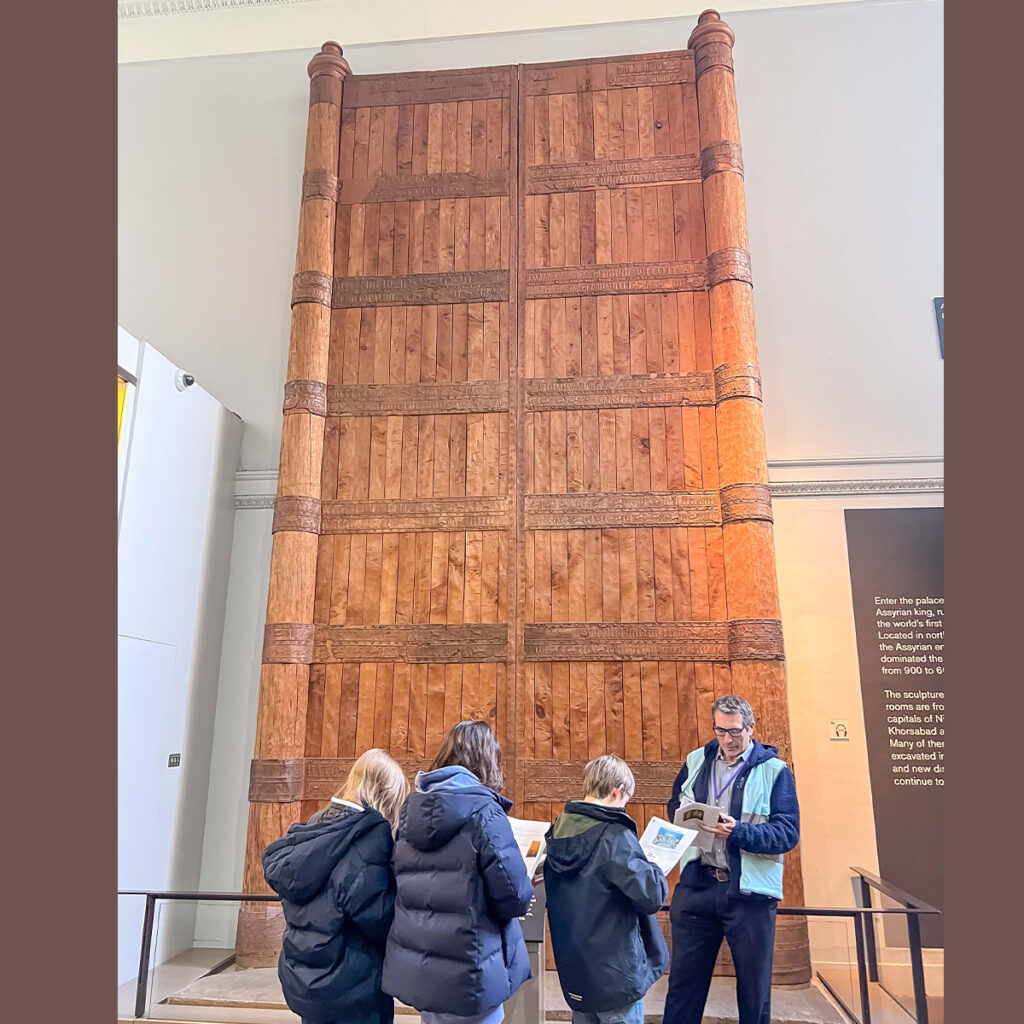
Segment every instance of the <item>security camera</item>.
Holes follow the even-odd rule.
[[[180,392],[194,385],[195,383],[195,377],[191,374],[179,369],[175,371],[174,380],[175,388]]]

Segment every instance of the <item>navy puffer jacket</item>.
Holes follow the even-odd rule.
[[[417,1010],[475,1017],[505,1002],[531,974],[519,918],[528,908],[534,891],[506,815],[512,803],[479,782],[472,771],[457,765],[417,775],[416,787],[401,811],[394,855],[397,890],[394,922],[388,937],[383,976],[384,990]]]
[[[286,835],[267,846],[262,859],[266,881],[281,897],[286,925],[278,971],[285,1000],[292,1011],[307,1020],[389,1024],[393,1019],[393,1000],[381,992],[381,974],[385,942],[394,912],[395,883],[390,861],[394,845],[388,821],[374,809],[359,810],[331,805],[330,812],[306,824],[293,825]]]

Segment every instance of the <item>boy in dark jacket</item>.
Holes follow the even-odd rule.
[[[643,1024],[643,996],[664,972],[670,955],[655,915],[667,897],[668,887],[663,871],[647,859],[638,842],[636,825],[624,809],[636,786],[628,764],[612,754],[589,761],[584,772],[584,800],[568,802],[547,834],[544,868],[548,913],[554,957],[563,993],[573,1013],[573,1024]]]
[[[415,790],[402,808],[393,860],[398,888],[393,926],[388,938],[383,977],[384,990],[420,1011],[423,1024],[496,1024],[503,1019],[503,1004],[530,976],[528,956],[518,918],[528,909],[534,891],[506,815],[511,804],[496,791],[502,787],[499,745],[485,722],[469,721],[456,724],[445,738],[430,771],[416,775]]]
[[[313,816],[307,824],[297,824],[265,849],[262,860],[266,881],[281,897],[286,924],[278,972],[287,1006],[307,1024],[392,1024],[394,1012],[393,999],[381,992],[381,974],[385,943],[393,917],[395,888],[391,859],[393,850],[392,823],[409,788],[399,765],[384,750],[372,749],[356,760],[345,786],[326,808]]]

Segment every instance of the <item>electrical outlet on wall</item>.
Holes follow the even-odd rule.
[[[179,767],[181,763],[181,753],[175,753],[168,756],[168,767]]]

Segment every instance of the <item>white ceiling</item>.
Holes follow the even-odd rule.
[[[330,37],[346,45],[443,38],[696,16],[708,6],[709,0],[634,0],[626,6],[619,0],[518,0],[514,3],[481,2],[477,0],[387,0],[370,4],[364,0],[118,0],[118,59],[120,63],[214,55],[317,48]],[[847,2],[894,2],[890,0],[723,0],[715,6],[721,13]]]

